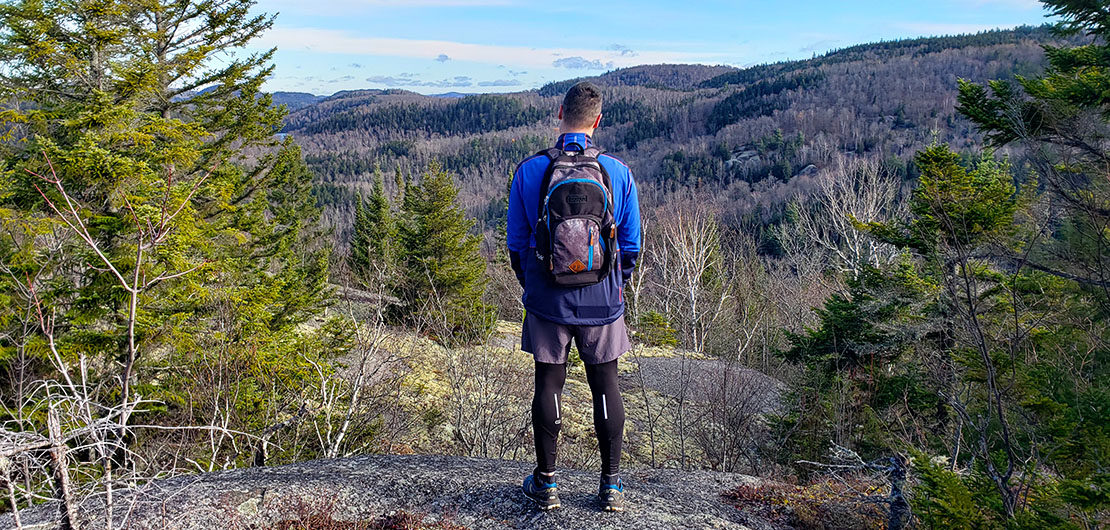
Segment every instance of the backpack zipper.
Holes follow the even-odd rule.
[[[575,182],[588,182],[598,187],[602,190],[605,203],[603,214],[609,212],[608,193],[600,183],[590,179],[569,179],[560,182],[553,187],[549,189],[544,201],[544,218],[546,222],[549,234],[551,234],[551,228],[550,215],[548,215],[550,198],[554,190],[558,187],[566,183]]]
[[[593,268],[593,250],[595,242],[595,235],[593,231],[592,227],[588,227],[589,242],[588,249],[588,257],[587,270],[592,272]]]

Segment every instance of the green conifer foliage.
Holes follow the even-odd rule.
[[[470,233],[474,221],[467,218],[456,200],[458,191],[449,174],[434,162],[424,175],[421,187],[406,186],[404,211],[408,219],[400,226],[399,235],[403,246],[400,262],[404,278],[400,293],[405,305],[406,321],[433,323],[433,332],[456,341],[470,342],[483,338],[493,324],[493,310],[481,301],[486,284],[485,261],[480,252],[480,237]]]
[[[89,360],[91,384],[102,384],[104,398],[126,403],[140,397],[165,400],[171,413],[210,420],[213,393],[201,373],[227,369],[220,380],[235,387],[235,426],[247,431],[266,424],[289,401],[280,395],[312,373],[291,361],[301,326],[326,304],[327,251],[312,244],[318,214],[309,190],[312,178],[295,143],[274,139],[284,114],[259,87],[271,72],[271,51],[247,55],[241,49],[272,25],[272,16],[249,14],[253,0],[18,0],[0,5],[0,99],[7,104],[0,109],[0,202],[5,230],[0,243],[0,263],[6,279],[0,286],[0,363],[20,362],[42,378],[58,378],[82,356]],[[35,317],[34,306],[51,316],[48,320]],[[57,355],[51,355],[50,340],[56,341]]]
[[[865,272],[846,294],[834,294],[817,313],[821,324],[800,334],[787,333],[792,346],[783,356],[805,367],[801,395],[817,396],[810,408],[778,419],[780,426],[803,434],[790,441],[791,450],[804,457],[821,453],[828,439],[841,439],[870,457],[896,450],[928,453],[915,457],[918,482],[912,504],[923,525],[1016,528],[1080,528],[1106,512],[1103,448],[1107,447],[1105,317],[1091,310],[1100,295],[1077,283],[1010,258],[1011,248],[1032,255],[1040,245],[1050,245],[1037,230],[1038,190],[1035,180],[1017,187],[1009,164],[988,154],[968,164],[946,146],[934,145],[918,153],[914,161],[921,174],[906,217],[892,222],[863,224],[859,227],[907,252],[898,264]],[[906,431],[903,422],[910,418],[917,427]]]
[[[1048,307],[1046,321],[1031,334],[1038,356],[1006,369],[1019,375],[1023,413],[1036,419],[1037,428],[1031,437],[1040,452],[1037,459],[1043,481],[1033,487],[1037,507],[1015,514],[1016,518],[1061,511],[1061,505],[1090,527],[1099,525],[1110,506],[1110,473],[1106,472],[1110,432],[1110,391],[1107,387],[1110,350],[1107,346],[1110,297],[1110,180],[1107,169],[1110,156],[1110,6],[1106,1],[1046,0],[1041,3],[1060,20],[1056,29],[1065,34],[1082,34],[1090,38],[1085,45],[1045,47],[1049,67],[1043,75],[1017,79],[1017,84],[997,79],[986,86],[961,82],[958,109],[994,144],[1027,146],[1033,172],[1043,187],[1035,207],[1052,214],[1047,224],[1032,227],[1035,238],[986,253],[1009,269],[1028,269],[1014,283],[1014,290],[1039,289],[1040,307]]]
[[[394,182],[396,190],[396,195],[395,200],[402,203],[405,193],[405,188],[408,180],[403,176],[399,167],[395,169],[394,178]]]
[[[1062,19],[1056,29],[1065,34],[1082,33],[1092,38],[1089,44],[1078,46],[1045,46],[1049,67],[1042,76],[1018,77],[1016,84],[1005,80],[994,80],[984,86],[964,81],[960,83],[957,109],[995,146],[1014,144],[1031,147],[1033,165],[1040,183],[1057,199],[1067,218],[1065,227],[1056,243],[1030,255],[1030,267],[1104,291],[1110,286],[1110,233],[1104,228],[1110,220],[1110,181],[1105,174],[1110,159],[1110,88],[1110,7],[1104,2],[1069,0],[1042,1],[1049,11]],[[1110,309],[1110,296],[1103,296],[1102,310]]]
[[[445,343],[460,344],[481,341],[492,327],[494,316],[493,308],[481,302],[487,283],[486,260],[480,253],[481,237],[472,233],[474,223],[457,203],[458,190],[449,173],[433,162],[417,184],[398,170],[395,175],[398,191],[393,201],[386,193],[380,172],[375,172],[375,182],[369,196],[358,202],[348,259],[356,279],[366,287],[380,294],[385,313],[394,323],[426,331]]]
[[[376,170],[374,184],[369,196],[364,200],[360,198],[357,205],[350,251],[350,265],[357,279],[370,287],[391,288],[396,271],[397,247],[397,230],[391,207],[391,203],[385,192],[381,172]]]

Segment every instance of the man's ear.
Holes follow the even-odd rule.
[[[602,114],[599,114],[596,119],[593,125],[594,130],[595,129],[599,127],[601,119],[602,119]]]
[[[561,120],[563,119],[563,107],[561,104],[559,107],[558,115],[558,119]]]

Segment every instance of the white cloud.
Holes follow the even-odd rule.
[[[402,73],[395,76],[391,76],[377,75],[366,78],[366,81],[373,84],[382,85],[389,87],[426,87],[449,88],[456,88],[469,87],[473,85],[472,79],[467,76],[457,76],[453,78],[434,81],[424,81],[416,78],[414,74],[410,73]]]
[[[612,69],[614,64],[612,61],[604,63],[597,59],[589,60],[579,56],[567,57],[557,59],[552,62],[552,66],[570,69],[603,70]]]
[[[619,53],[624,56],[634,56],[638,54],[633,50],[627,46],[620,44],[612,44],[608,49]]]
[[[410,58],[435,59],[445,54],[453,61],[468,61],[487,64],[509,64],[515,67],[551,68],[553,62],[561,58],[577,58],[609,68],[658,63],[705,63],[716,64],[732,60],[733,56],[723,53],[699,53],[664,51],[638,51],[635,56],[622,55],[621,51],[598,49],[533,48],[521,46],[505,46],[474,44],[448,41],[363,37],[345,31],[314,28],[275,27],[259,38],[259,44],[266,47],[275,46],[281,49],[368,56],[386,56]]]
[[[520,80],[514,79],[510,80],[502,79],[497,80],[487,81],[482,81],[478,82],[478,86],[483,87],[501,87],[520,86],[523,84]]]

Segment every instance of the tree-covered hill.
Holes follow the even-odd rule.
[[[276,106],[284,104],[290,112],[317,103],[325,98],[313,94],[300,92],[283,92],[279,91],[272,94],[273,102]]]
[[[547,84],[538,90],[541,96],[562,96],[573,84],[586,79],[599,85],[610,86],[639,86],[662,89],[679,90],[692,90],[708,80],[736,71],[734,67],[678,64],[662,64],[660,65],[643,65],[620,69],[595,77],[571,79]]]
[[[1024,27],[967,35],[910,39],[852,46],[809,59],[740,68],[693,65],[651,65],[618,70],[588,79],[605,88],[603,127],[595,135],[602,146],[629,162],[646,193],[641,194],[650,205],[692,188],[712,188],[725,211],[735,219],[760,211],[759,223],[775,220],[788,200],[811,185],[807,176],[828,165],[834,153],[875,159],[905,178],[913,177],[912,154],[934,140],[951,143],[958,151],[979,143],[975,131],[954,110],[958,79],[980,82],[1040,73],[1044,64],[1043,44],[1060,40],[1046,27]],[[522,157],[547,145],[554,133],[559,97],[577,78],[521,93],[440,98],[399,90],[346,91],[290,113],[284,131],[296,137],[318,177],[317,195],[341,238],[350,224],[354,194],[368,189],[374,167],[387,172],[416,173],[434,158],[462,181],[461,199],[470,213],[495,227],[499,213],[498,203],[512,168]]]

